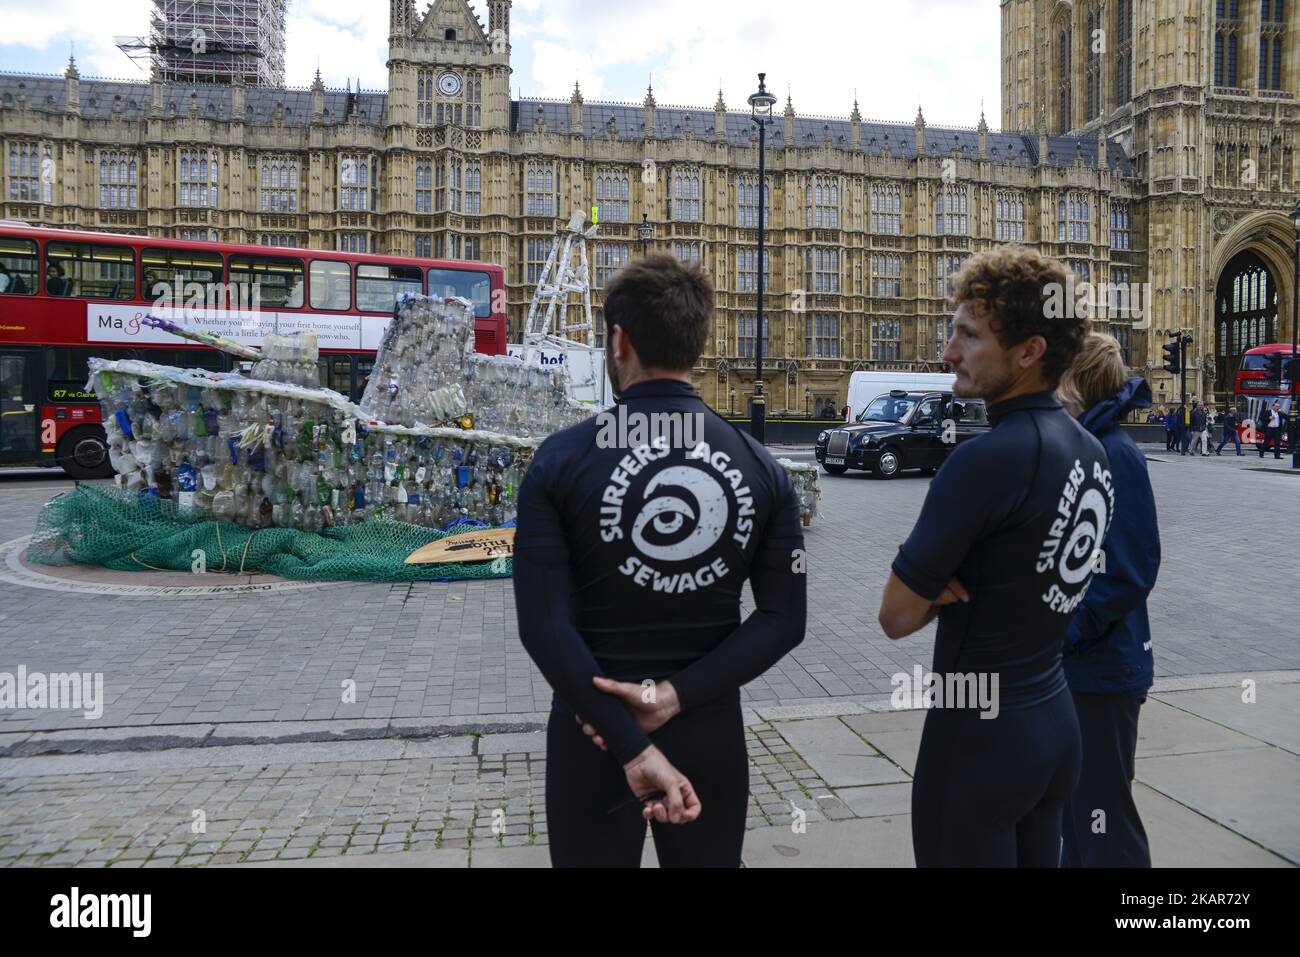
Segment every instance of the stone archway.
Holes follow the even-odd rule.
[[[1235,337],[1239,327],[1244,335],[1251,327],[1234,325],[1232,293],[1234,280],[1244,266],[1257,265],[1268,277],[1267,305],[1268,317],[1277,316],[1276,333],[1270,324],[1267,337],[1260,341],[1290,341],[1295,289],[1293,252],[1295,245],[1295,231],[1290,219],[1283,212],[1266,212],[1247,216],[1230,228],[1217,244],[1212,258],[1209,289],[1214,296],[1209,335],[1214,345],[1215,389],[1218,393],[1230,392],[1236,369],[1236,358],[1245,347],[1238,350]],[[1230,218],[1226,211],[1215,215],[1215,231],[1228,226]],[[1262,319],[1266,310],[1257,303],[1255,310],[1244,314],[1245,319]],[[1227,312],[1223,310],[1225,288],[1227,295]],[[1230,338],[1223,340],[1225,331]],[[1276,294],[1276,304],[1271,302]]]
[[[1278,280],[1263,259],[1251,249],[1245,249],[1230,260],[1219,275],[1214,302],[1214,390],[1221,395],[1231,392],[1242,355],[1250,348],[1277,341],[1280,334],[1287,329],[1280,316],[1280,296]]]

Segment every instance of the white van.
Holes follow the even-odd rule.
[[[952,391],[956,375],[949,373],[916,373],[887,371],[871,372],[852,372],[848,392],[848,403],[850,410],[847,421],[854,422],[873,399],[892,390],[913,391]]]

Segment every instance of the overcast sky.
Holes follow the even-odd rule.
[[[848,116],[856,93],[864,118],[908,122],[922,104],[928,123],[975,127],[982,107],[992,128],[1000,127],[999,72],[999,8],[996,0],[828,0],[800,5],[803,17],[787,19],[785,0],[515,0],[512,17],[513,81],[515,95],[568,98],[577,79],[587,100],[642,101],[651,74],[658,103],[711,108],[720,85],[729,109],[743,109],[762,69],[783,104],[788,92],[801,114]],[[82,75],[143,79],[146,74],[115,47],[114,36],[147,34],[150,0],[0,0],[0,71],[62,73],[72,44]],[[318,65],[329,87],[359,80],[365,89],[386,89],[387,4],[373,0],[290,0],[287,40],[288,85],[307,87]],[[486,2],[470,3],[486,25]],[[417,0],[421,14],[428,0]]]

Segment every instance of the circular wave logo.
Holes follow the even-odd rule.
[[[1101,540],[1107,527],[1108,508],[1106,498],[1100,490],[1091,487],[1081,496],[1075,515],[1075,525],[1061,553],[1058,569],[1061,579],[1068,584],[1079,584],[1094,570]]]
[[[673,466],[656,475],[648,484],[644,493],[646,501],[633,523],[632,540],[637,549],[647,557],[670,562],[687,561],[700,555],[717,543],[725,529],[729,513],[728,501],[720,483],[705,471],[691,466]]]

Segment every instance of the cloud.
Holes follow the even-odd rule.
[[[132,79],[144,78],[148,73],[135,64],[115,46],[115,36],[145,36],[148,32],[152,0],[41,0],[40,4],[26,0],[0,0],[0,23],[5,24],[0,36],[0,55],[6,60],[20,48],[25,54],[22,61],[36,64],[40,72],[61,73],[66,65],[71,43],[81,74]]]
[[[909,3],[864,3],[859,0],[828,0],[817,5],[793,6],[780,0],[661,0],[653,4],[619,4],[590,0],[519,0],[514,19],[529,26],[527,76],[521,76],[516,62],[516,84],[532,95],[566,97],[583,72],[599,74],[595,81],[603,98],[639,102],[644,94],[644,74],[653,71],[656,99],[662,104],[711,107],[721,78],[725,100],[731,109],[743,109],[761,70],[767,73],[769,86],[784,101],[789,91],[799,114],[847,116],[856,92],[864,117],[909,122],[922,104],[929,122],[974,127],[982,106],[995,127],[1000,113],[1000,16],[995,4],[963,0],[913,0]]]
[[[653,4],[582,0],[515,0],[512,19],[514,88],[526,95],[568,98],[577,79],[588,99],[640,102],[651,73],[658,102],[707,108],[713,104],[720,82],[729,108],[743,109],[762,69],[783,107],[788,90],[800,115],[848,115],[856,93],[865,118],[909,122],[922,104],[928,121],[941,125],[975,126],[982,107],[994,127],[1000,117],[1000,15],[995,3],[966,0],[913,0],[897,3],[829,0],[813,5],[792,5],[782,0],[657,0]],[[25,68],[58,74],[66,63],[68,42],[74,42],[83,74],[142,78],[145,74],[114,47],[114,34],[146,34],[152,0],[0,0],[0,56]],[[286,27],[286,73],[289,86],[309,86],[318,64],[328,86],[359,80],[368,90],[387,88],[388,5],[347,0],[291,0]],[[470,5],[486,24],[486,1],[478,0]],[[423,14],[427,0],[418,0],[417,12]]]

